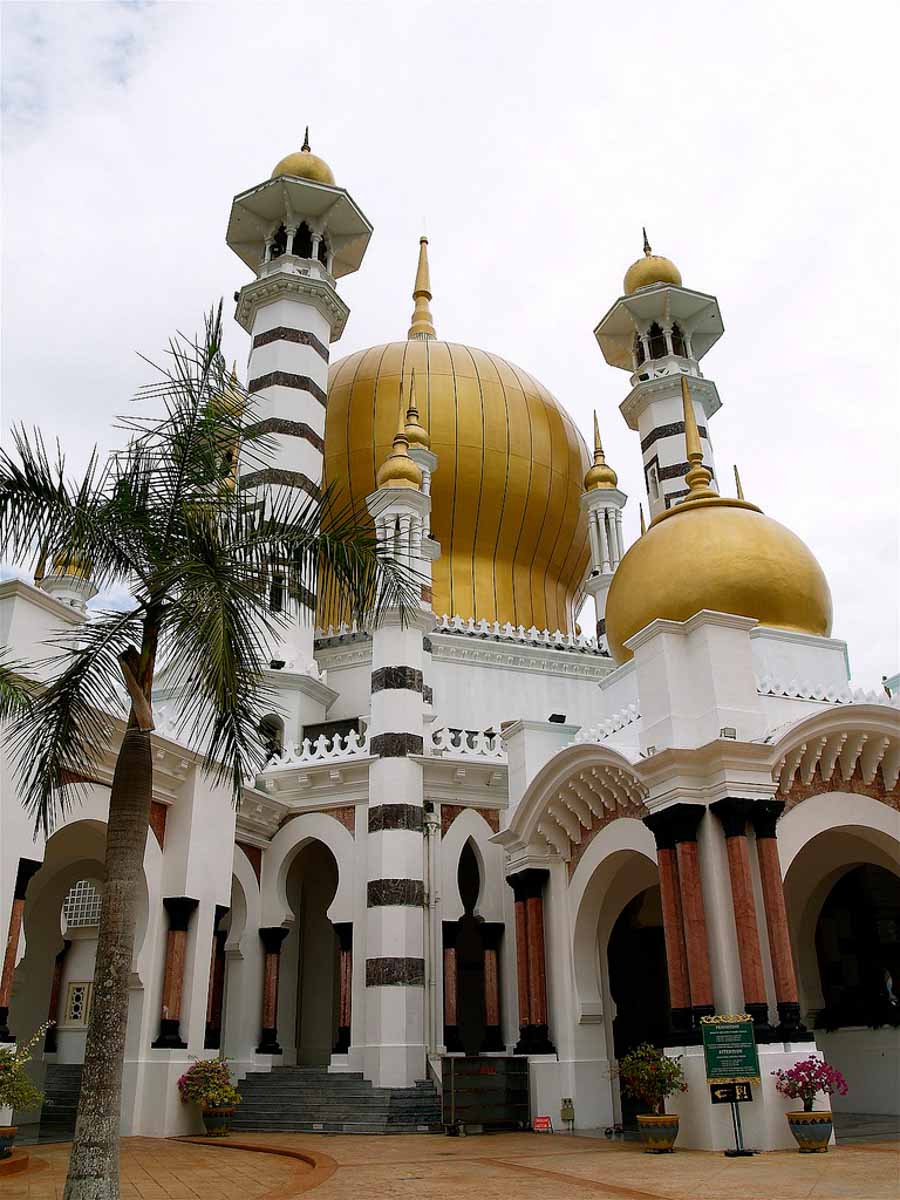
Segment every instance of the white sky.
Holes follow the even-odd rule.
[[[630,497],[625,518],[629,541],[636,535],[643,489],[639,445],[616,409],[629,388],[627,375],[605,365],[591,331],[618,294],[646,223],[654,248],[677,261],[686,284],[719,296],[727,333],[702,364],[724,400],[712,426],[719,477],[726,482],[737,458],[746,494],[807,541],[829,576],[835,603],[834,635],[848,640],[855,683],[870,687],[898,669],[898,460],[895,52],[900,29],[894,2],[692,3],[441,3],[256,2],[239,4],[3,4],[4,138],[3,421],[37,423],[81,463],[90,444],[116,445],[112,420],[148,375],[134,351],[158,357],[175,328],[193,332],[211,302],[246,283],[250,273],[223,244],[231,197],[267,177],[276,161],[300,144],[303,128],[376,227],[362,270],[340,284],[353,314],[335,355],[406,335],[418,234],[427,227],[438,335],[500,352],[541,378],[589,433],[591,408],[598,407],[607,454]],[[248,340],[232,322],[227,351],[244,363]]]

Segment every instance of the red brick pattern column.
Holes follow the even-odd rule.
[[[338,1035],[332,1051],[336,1054],[345,1054],[349,1052],[351,1041],[352,994],[352,951],[353,929],[352,922],[335,923],[334,929],[338,939],[339,949],[339,990],[338,1013]]]
[[[691,999],[691,1011],[695,1039],[699,1034],[700,1017],[714,1014],[714,1004],[706,922],[697,843],[697,828],[707,812],[704,804],[678,803],[663,811],[667,813],[675,846],[688,979]]]
[[[184,972],[187,944],[187,931],[191,916],[198,904],[198,900],[187,897],[166,897],[162,900],[169,919],[166,949],[159,1034],[151,1047],[164,1049],[187,1048],[187,1043],[181,1039],[180,1022]]]
[[[446,1051],[450,1053],[459,1052],[463,1050],[458,1027],[458,974],[457,951],[458,922],[443,922],[443,987],[444,1009],[444,1043]]]
[[[556,1051],[549,1037],[549,1019],[547,997],[543,902],[543,889],[549,874],[547,870],[531,868],[511,875],[507,879],[514,892],[516,905],[517,970],[519,987],[520,1037],[514,1052],[518,1054],[552,1054]],[[527,997],[527,1002],[523,1005],[523,995]],[[521,1019],[527,1011],[527,1020]]]
[[[504,926],[498,923],[486,924],[481,927],[484,961],[484,989],[485,1039],[482,1047],[482,1051],[501,1051],[505,1049],[501,1024],[499,974],[499,946]]]
[[[12,905],[9,920],[5,951],[0,979],[0,1043],[15,1042],[15,1035],[10,1030],[8,1024],[8,1014],[20,935],[23,918],[26,892],[30,880],[42,864],[38,861],[21,858],[18,865]]]
[[[257,1053],[274,1054],[281,1054],[282,1050],[277,1038],[277,1018],[280,957],[282,944],[289,931],[282,927],[268,927],[258,930],[265,954],[264,961],[262,1003],[262,1025],[260,1042],[257,1048]]]
[[[644,822],[653,832],[656,843],[670,1005],[670,1035],[674,1045],[690,1039],[691,1021],[691,999],[684,934],[677,861],[672,823],[664,811],[644,818]]]
[[[756,908],[753,892],[747,836],[747,818],[754,805],[754,800],[741,798],[724,798],[709,807],[721,821],[725,835],[732,899],[732,904],[741,974],[745,1009],[753,1018],[757,1042],[771,1041],[772,1030],[770,1025]]]
[[[788,923],[781,870],[777,847],[776,823],[784,807],[784,801],[757,801],[750,814],[756,836],[756,846],[774,981],[779,1022],[776,1033],[779,1040],[788,1041],[810,1040],[811,1036],[800,1020],[799,997]]]

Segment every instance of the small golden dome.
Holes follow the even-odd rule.
[[[653,254],[644,229],[644,256],[632,264],[626,273],[623,284],[624,294],[629,295],[642,288],[658,283],[668,283],[681,287],[682,279],[680,271],[667,257]]]
[[[690,493],[682,502],[658,514],[647,531],[629,548],[612,579],[606,606],[606,632],[610,652],[619,664],[633,656],[623,643],[656,619],[685,622],[704,609],[756,619],[761,625],[820,636],[831,634],[832,604],[829,586],[820,565],[802,539],[743,499],[720,498],[710,486],[712,474],[704,467],[698,429],[687,380],[682,376],[682,391]]]
[[[405,430],[403,409],[401,405],[399,427],[394,437],[391,452],[377,472],[376,481],[378,489],[397,487],[421,489],[423,478],[421,467],[408,455],[409,440]]]
[[[584,487],[586,491],[597,489],[608,489],[616,487],[618,481],[616,472],[606,463],[605,457],[600,437],[597,416],[595,410],[594,415],[594,462],[584,476]]]
[[[307,127],[305,133],[304,142],[300,151],[291,153],[281,159],[272,172],[271,178],[287,176],[306,179],[331,186],[335,186],[335,178],[329,165],[321,158],[311,152]]]
[[[78,556],[71,556],[64,554],[59,554],[53,558],[53,574],[57,576],[66,576],[89,580],[92,572],[92,565]]]

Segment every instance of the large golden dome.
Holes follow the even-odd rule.
[[[799,537],[746,501],[717,496],[709,486],[710,474],[701,464],[700,444],[692,405],[686,397],[684,411],[690,470],[686,477],[691,490],[685,500],[657,516],[647,531],[628,549],[613,577],[606,605],[606,632],[610,652],[619,664],[633,656],[623,643],[657,618],[683,622],[705,609],[757,619],[761,625],[821,636],[830,635],[832,616],[831,594],[824,573],[810,550]],[[683,394],[688,390],[683,377]]]
[[[365,497],[376,488],[376,472],[389,454],[397,423],[402,379],[404,398],[409,398],[415,371],[415,401],[438,463],[432,482],[432,535],[441,543],[441,557],[434,563],[433,604],[435,613],[572,631],[588,563],[588,523],[579,503],[583,477],[590,461],[584,441],[567,413],[541,384],[525,371],[497,355],[479,349],[421,334],[430,321],[427,267],[420,261],[416,284],[416,313],[409,338],[359,351],[331,365],[326,413],[324,479],[351,498],[357,511],[365,514]],[[336,615],[320,613],[319,624],[331,623]]]

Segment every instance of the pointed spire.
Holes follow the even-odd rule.
[[[646,257],[652,255],[652,249],[649,243],[646,227],[642,227],[643,239],[643,251]]]
[[[595,409],[593,416],[594,422],[594,461],[584,477],[584,486],[586,491],[601,488],[615,488],[618,482],[616,472],[607,464],[600,437],[597,414]]]
[[[737,464],[734,464],[734,473],[737,498],[742,501],[745,499],[740,476]]]
[[[420,467],[408,454],[409,442],[405,425],[405,414],[401,384],[401,389],[397,430],[393,439],[391,452],[377,472],[376,481],[378,489],[398,487],[420,489],[423,481],[423,475]]]
[[[642,503],[639,504],[640,528],[641,536],[645,536],[647,529],[646,522]]]
[[[432,298],[427,248],[429,240],[423,235],[420,239],[420,244],[418,262],[413,294],[415,305],[408,334],[408,339],[434,339],[436,335],[429,303]]]
[[[417,446],[427,450],[430,449],[430,436],[421,422],[416,403],[415,392],[415,369],[413,368],[411,375],[409,402],[406,413],[406,419],[405,432],[410,446]]]
[[[702,463],[703,455],[695,413],[686,375],[682,374],[681,379],[686,451],[689,467],[685,480],[690,490],[688,496],[684,498],[684,502],[709,497],[714,497],[718,494],[709,486],[712,476],[711,472]]]
[[[307,152],[311,152],[311,147],[309,141],[309,128],[308,124],[305,128],[304,138],[302,146],[300,151]]]

